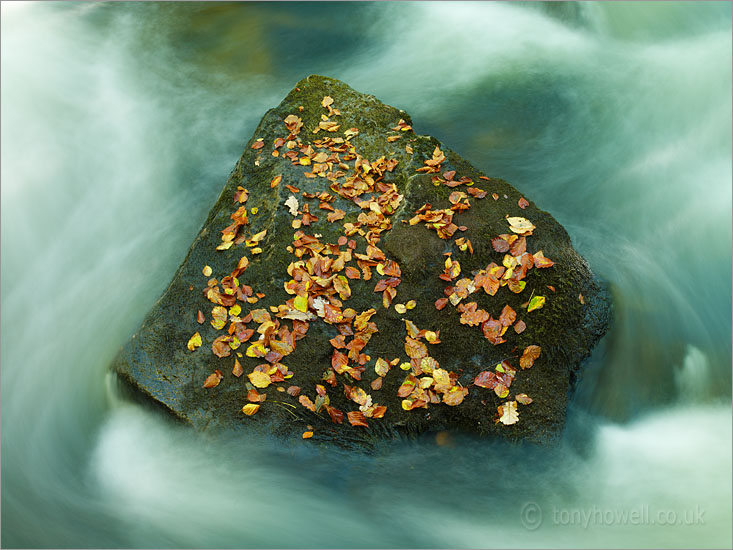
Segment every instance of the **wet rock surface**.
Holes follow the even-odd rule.
[[[526,197],[501,180],[486,176],[434,138],[413,133],[409,115],[332,79],[313,75],[299,82],[282,103],[264,116],[172,282],[111,366],[133,392],[158,404],[198,430],[253,426],[287,437],[313,432],[313,441],[355,442],[402,434],[452,430],[544,442],[554,439],[563,427],[568,396],[581,363],[607,329],[610,305],[608,296],[557,221]],[[527,219],[534,228],[527,235],[512,229],[507,217]],[[521,359],[529,345],[542,350],[529,368]],[[196,332],[201,336],[201,347],[186,345]],[[517,407],[518,421],[508,420],[507,409]],[[528,311],[538,296],[546,298],[542,307]],[[555,264],[539,268],[543,255]],[[242,375],[232,374],[237,360]],[[521,404],[523,393],[533,402]],[[448,301],[437,310],[436,300]],[[203,388],[207,379],[216,386]]]

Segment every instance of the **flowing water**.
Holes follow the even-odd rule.
[[[439,546],[444,547],[731,547],[731,3],[485,4],[469,3],[167,4],[29,4],[4,1],[2,8],[2,546],[63,547]],[[612,285],[615,324],[587,365],[571,404],[567,429],[560,445],[547,449],[460,438],[440,447],[432,440],[387,443],[372,455],[358,455],[301,444],[288,447],[261,434],[203,437],[120,398],[106,367],[168,283],[261,116],[301,78],[313,72],[336,77],[412,114],[418,133],[431,133],[490,175],[506,179],[563,223],[594,270]]]

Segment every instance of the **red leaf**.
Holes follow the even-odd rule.
[[[523,197],[521,197],[518,202],[518,206],[522,209],[525,209],[529,204],[527,200]]]

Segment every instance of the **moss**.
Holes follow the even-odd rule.
[[[607,327],[610,301],[558,222],[531,202],[525,211],[518,208],[519,192],[501,179],[481,180],[482,173],[457,154],[441,146],[447,157],[442,168],[473,179],[476,186],[498,194],[500,199],[471,200],[472,208],[455,216],[458,223],[466,226],[475,254],[464,253],[423,225],[403,224],[426,202],[437,208],[448,208],[449,187],[432,185],[431,176],[415,173],[439,143],[435,138],[408,133],[392,144],[385,140],[401,117],[411,125],[410,116],[334,79],[314,75],[301,80],[279,106],[267,112],[252,137],[172,283],[112,365],[128,383],[199,429],[257,427],[285,436],[297,436],[309,424],[316,428],[316,440],[358,445],[376,438],[448,429],[541,441],[551,440],[562,428],[569,389],[578,366]],[[194,316],[199,309],[208,315],[212,306],[200,291],[207,285],[201,267],[210,265],[219,279],[230,272],[244,253],[242,245],[220,253],[215,249],[235,207],[232,196],[239,185],[250,190],[249,208],[256,206],[260,212],[250,217],[249,234],[268,229],[261,255],[255,256],[240,280],[267,295],[253,309],[281,304],[289,297],[283,289],[288,264],[295,258],[285,250],[292,240],[291,216],[283,205],[290,194],[286,182],[313,193],[325,189],[323,178],[303,179],[303,168],[270,154],[272,141],[285,133],[283,118],[295,113],[305,122],[300,137],[306,144],[325,135],[311,133],[324,111],[320,101],[329,94],[340,112],[341,131],[355,126],[360,134],[351,140],[361,155],[372,161],[382,156],[397,158],[400,164],[385,180],[397,184],[405,200],[392,218],[392,229],[382,236],[380,247],[401,265],[403,276],[395,302],[418,301],[418,307],[404,315],[382,308],[380,294],[372,292],[379,275],[368,281],[351,281],[352,297],[343,305],[360,311],[375,307],[378,330],[365,350],[371,357],[361,385],[389,410],[384,419],[370,422],[370,429],[333,425],[327,415],[310,413],[287,394],[268,387],[268,399],[255,417],[245,417],[239,412],[244,402],[246,376],[236,380],[230,373],[234,358],[218,359],[208,348],[219,333],[210,324],[198,325]],[[393,367],[380,391],[370,391],[367,384],[375,377],[373,366],[375,358],[404,358],[404,316],[421,328],[440,331],[442,344],[430,346],[430,353],[445,369],[457,372],[463,385],[469,386],[476,374],[507,358],[514,362],[526,345],[541,345],[543,352],[533,368],[519,372],[511,388],[512,395],[523,392],[535,398],[533,404],[521,409],[520,422],[510,427],[493,423],[500,400],[489,390],[473,386],[461,406],[431,405],[428,410],[403,411],[396,391],[407,373]],[[517,295],[503,288],[493,297],[478,292],[469,298],[495,317],[508,303],[529,326],[520,336],[508,331],[505,344],[495,347],[483,338],[478,328],[460,325],[458,313],[451,306],[436,312],[433,302],[443,295],[444,282],[438,279],[447,251],[460,260],[465,275],[493,261],[500,265],[502,255],[494,252],[489,239],[507,231],[506,215],[527,216],[538,228],[528,242],[530,252],[542,250],[557,263],[553,268],[530,270],[525,291]],[[284,361],[296,373],[290,383],[300,386],[313,399],[315,386],[330,367],[331,347],[328,341],[337,331],[326,323],[312,322],[307,335]],[[343,222],[329,224],[317,201],[306,201],[319,220],[311,229],[325,242],[337,242],[344,220],[354,222],[361,208],[340,198],[333,204],[347,213]],[[545,308],[528,313],[521,310],[532,292],[548,296]],[[339,388],[328,389],[332,404],[346,412],[355,408]],[[204,378],[218,367],[225,375],[221,385],[209,390],[201,389]],[[206,343],[194,354],[185,349],[186,340],[198,329]],[[261,361],[244,357],[241,361],[246,373]],[[268,185],[276,174],[284,177],[277,189]],[[261,137],[267,146],[257,151],[250,146]],[[581,291],[587,300],[584,307],[576,298]],[[404,150],[407,143],[413,147],[412,156]],[[359,251],[364,249],[363,239],[357,239]]]

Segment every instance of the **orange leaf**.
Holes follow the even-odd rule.
[[[222,373],[217,369],[211,374],[207,377],[203,385],[204,388],[212,388],[218,386],[223,377]]]
[[[235,377],[240,377],[243,373],[244,372],[242,367],[238,360],[238,359],[235,358],[235,363],[233,368],[232,373]]]
[[[307,431],[302,434],[302,439],[308,439],[314,436],[312,431]]]
[[[523,369],[527,369],[531,367],[536,359],[539,358],[541,351],[541,347],[536,345],[529,345],[524,351],[520,360],[520,367]]]
[[[351,411],[346,414],[351,425],[354,426],[368,427],[368,424],[364,415],[361,411]]]
[[[520,334],[526,329],[526,325],[524,321],[520,320],[515,323],[514,327],[515,333]]]
[[[529,202],[523,197],[521,197],[518,202],[518,206],[522,209],[525,209],[529,204]]]

